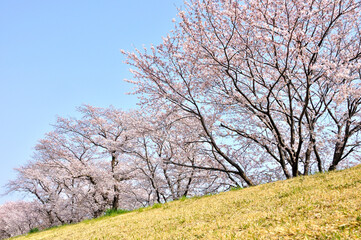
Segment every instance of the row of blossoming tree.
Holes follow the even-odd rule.
[[[45,138],[41,139],[35,148],[35,152],[31,161],[17,169],[18,177],[7,185],[10,192],[15,191],[24,193],[31,196],[35,201],[26,203],[22,202],[8,203],[0,207],[0,221],[5,221],[0,226],[2,236],[7,237],[27,232],[33,228],[44,228],[57,225],[79,222],[84,219],[99,217],[108,209],[133,209],[178,199],[183,197],[208,194],[228,189],[232,186],[237,186],[236,182],[230,182],[225,174],[216,174],[209,170],[198,171],[194,168],[186,166],[207,164],[211,158],[203,153],[204,149],[197,141],[197,134],[192,132],[193,128],[192,123],[185,120],[179,121],[169,117],[163,120],[157,119],[153,114],[136,111],[125,112],[112,108],[97,108],[90,106],[84,106],[79,109],[82,117],[78,119],[74,118],[58,118],[53,131],[46,134]],[[21,222],[16,219],[25,218]]]
[[[103,109],[86,106],[81,107],[82,119],[71,119],[59,118],[52,132],[38,143],[32,162],[18,169],[18,178],[8,184],[10,191],[20,191],[32,194],[47,225],[75,222],[88,217],[98,217],[108,208],[124,208],[129,209],[177,199],[183,196],[199,195],[226,190],[233,186],[247,186],[350,166],[359,163],[361,119],[361,35],[360,0],[243,0],[189,0],[179,14],[179,22],[161,44],[148,49],[123,52],[134,76],[133,83],[142,105],[141,110],[124,112],[113,108]]]

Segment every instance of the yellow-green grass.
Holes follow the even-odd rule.
[[[128,213],[116,216],[84,221],[78,224],[64,226],[15,238],[19,240],[26,239],[62,239],[72,239],[76,240],[87,239],[180,239],[361,239],[361,165],[347,170],[296,178],[223,193],[217,195],[188,199],[184,199],[138,210]]]

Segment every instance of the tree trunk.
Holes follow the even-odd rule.
[[[332,163],[329,168],[328,171],[332,171],[337,169],[336,168],[338,164],[341,160],[342,155],[343,151],[342,147],[338,142],[336,145],[334,154]]]
[[[293,177],[297,177],[299,174],[298,168],[298,164],[294,164],[296,165],[292,166],[292,175]]]
[[[344,142],[337,142],[335,146],[335,149],[332,163],[329,168],[328,170],[331,171],[336,170],[337,165],[341,162],[343,153],[345,148],[348,137],[345,137],[343,141]]]

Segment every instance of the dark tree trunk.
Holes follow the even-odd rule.
[[[331,171],[336,170],[337,165],[342,161],[342,157],[345,149],[348,138],[348,135],[346,135],[342,142],[337,142],[335,146],[334,154],[332,163],[329,168],[328,170]]]
[[[298,161],[296,161],[292,166],[292,176],[295,177],[299,176],[298,165]]]

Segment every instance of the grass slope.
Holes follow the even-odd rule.
[[[84,239],[103,240],[114,239],[361,239],[361,165],[347,170],[298,178],[266,184],[240,190],[227,192],[216,195],[175,201],[164,204],[137,210],[125,214],[86,221],[73,225],[64,226],[15,238],[19,240],[28,239],[40,240],[45,239],[74,239],[79,240]]]

